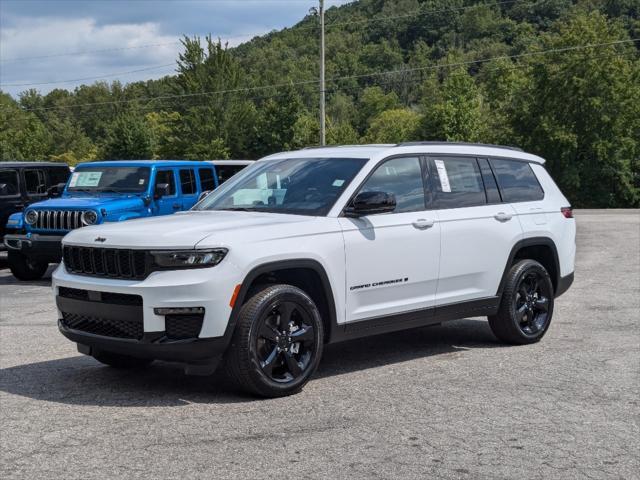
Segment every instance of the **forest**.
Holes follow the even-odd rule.
[[[493,143],[517,146],[546,158],[549,171],[575,207],[640,207],[640,0],[362,0],[326,10],[326,115],[328,144],[388,143],[415,140],[439,140]],[[134,83],[98,82],[69,90],[57,89],[43,95],[36,90],[25,90],[16,98],[0,91],[0,160],[52,160],[71,164],[100,159],[186,159],[259,158],[270,153],[319,144],[318,17],[312,12],[295,26],[261,36],[231,49],[213,36],[184,38],[174,74],[160,79]]]

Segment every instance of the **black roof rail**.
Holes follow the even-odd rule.
[[[396,144],[396,147],[407,146],[423,146],[421,145],[430,146],[475,146],[497,148],[523,152],[521,148],[513,146],[509,146],[490,144],[467,142],[458,142],[436,141],[412,141],[408,142],[403,142]]]

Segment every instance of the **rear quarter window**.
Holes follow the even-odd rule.
[[[502,197],[503,201],[511,203],[542,200],[544,197],[544,192],[531,167],[527,162],[513,160],[491,159],[490,162],[496,178]]]
[[[17,170],[9,169],[0,170],[0,197],[5,197],[18,196],[20,192],[18,180],[18,174]]]

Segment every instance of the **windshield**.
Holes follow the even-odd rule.
[[[288,158],[286,159],[260,161],[248,167],[207,197],[194,208],[198,210],[233,210],[299,214],[317,216],[326,215],[338,198],[367,160],[355,158]]]
[[[141,193],[146,191],[149,183],[150,171],[149,167],[121,167],[117,166],[109,167],[100,167],[85,167],[76,169],[71,176],[67,190],[69,192],[101,192],[134,193]]]

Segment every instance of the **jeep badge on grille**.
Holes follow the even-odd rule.
[[[97,242],[104,243],[106,240],[107,239],[102,237],[98,237],[93,241]]]

